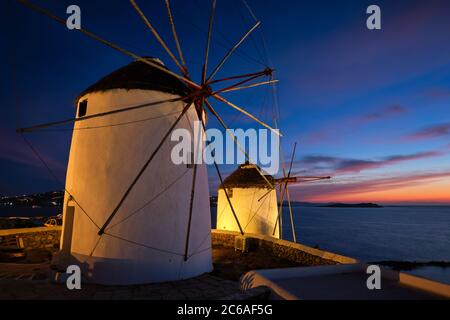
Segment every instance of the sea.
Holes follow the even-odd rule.
[[[397,261],[424,262],[437,261],[450,262],[450,206],[387,206],[379,208],[339,208],[304,206],[293,206],[293,212],[294,228],[297,241],[303,244],[342,255],[352,257],[364,262]],[[423,266],[410,270],[404,270],[404,272],[450,284],[450,267]],[[293,240],[288,207],[283,207],[283,238],[287,240]],[[213,226],[215,223],[215,213],[213,213]]]
[[[387,206],[379,208],[339,208],[304,206],[293,206],[294,229],[298,242],[342,255],[352,257],[364,262],[397,261],[423,262],[438,261],[450,262],[450,206]],[[22,217],[53,216],[61,213],[59,208],[20,208],[0,207],[0,217]],[[412,274],[450,284],[450,267],[426,266],[404,271]],[[283,212],[283,239],[292,240],[292,230],[290,224],[288,207],[284,207]],[[216,208],[212,206],[212,226],[215,227]]]

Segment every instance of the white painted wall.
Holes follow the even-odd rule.
[[[278,214],[277,197],[275,189],[260,201],[257,200],[269,191],[267,188],[232,188],[232,196],[230,199],[241,226],[246,233],[251,233],[271,236],[279,238],[279,228],[278,223],[275,232],[273,236],[273,231]],[[236,231],[240,231],[223,189],[218,189],[218,195],[217,218],[217,229],[221,230]]]
[[[197,179],[189,246],[189,259],[185,262],[184,257],[193,171],[184,165],[175,165],[171,162],[170,153],[175,142],[170,142],[170,137],[146,170],[110,224],[103,236],[97,236],[98,229],[95,225],[102,226],[118,203],[124,193],[157,146],[165,133],[174,122],[184,106],[183,102],[164,104],[77,122],[73,133],[65,187],[75,197],[76,203],[71,254],[77,264],[81,265],[85,275],[90,281],[103,284],[136,284],[178,280],[196,276],[212,270],[210,223],[209,191],[206,166],[198,165]],[[109,91],[88,94],[79,100],[88,99],[87,115],[155,101],[166,100],[177,96],[155,91],[114,89]],[[193,121],[198,119],[193,105],[176,127],[190,129]],[[150,118],[154,119],[116,126],[109,125],[141,120]],[[116,224],[134,212],[138,212],[122,223]],[[80,206],[90,215],[95,224],[84,214]],[[70,232],[69,227],[64,225],[63,232]],[[91,128],[97,126],[108,126],[101,128]],[[65,203],[69,201],[67,193]]]

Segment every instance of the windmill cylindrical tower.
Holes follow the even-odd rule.
[[[239,227],[225,193],[226,189],[230,201],[242,229],[246,233],[251,233],[269,236],[279,238],[279,224],[276,224],[278,214],[277,195],[275,189],[271,189],[266,180],[272,183],[275,183],[273,176],[267,175],[265,180],[255,164],[246,163],[241,165],[223,181],[223,184],[219,186],[218,193],[217,218],[217,229],[233,231],[240,231]]]
[[[148,283],[178,280],[196,276],[212,270],[210,229],[211,229],[208,179],[205,165],[197,165],[197,172],[191,223],[188,231],[192,184],[194,168],[186,164],[176,165],[171,161],[171,151],[174,144],[169,137],[129,193],[102,235],[98,233],[137,175],[187,104],[183,101],[167,102],[123,112],[77,121],[74,126],[66,180],[66,194],[64,204],[64,222],[60,255],[67,263],[80,265],[84,278],[94,283],[118,285]],[[100,80],[81,94],[77,102],[77,118],[150,103],[168,100],[187,95],[191,92],[180,80],[143,62],[135,61]],[[193,105],[174,128],[184,128],[192,133],[193,123],[199,118]]]

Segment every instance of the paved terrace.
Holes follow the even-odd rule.
[[[128,286],[105,286],[90,284],[82,284],[82,290],[69,291],[65,285],[57,284],[51,281],[52,277],[50,266],[51,251],[58,247],[58,229],[34,228],[33,230],[27,229],[13,230],[0,232],[0,247],[2,241],[10,246],[15,243],[18,248],[26,253],[25,257],[8,263],[0,263],[0,299],[100,299],[104,300],[113,299],[241,299],[267,299],[271,291],[265,287],[253,288],[244,292],[240,287],[239,278],[248,271],[257,269],[280,268],[342,263],[350,263],[354,260],[300,245],[284,242],[280,240],[256,238],[251,236],[250,243],[253,248],[248,254],[234,250],[234,239],[238,233],[213,231],[212,237],[214,272],[192,279],[168,283]]]
[[[0,299],[57,299],[61,300],[84,299],[88,300],[135,299],[203,299],[268,299],[272,298],[295,299],[432,299],[450,297],[450,286],[387,270],[383,271],[383,290],[370,292],[365,285],[367,276],[365,268],[354,259],[286,241],[258,235],[246,235],[245,242],[250,252],[244,253],[234,250],[235,238],[240,237],[238,233],[213,230],[212,237],[214,272],[196,278],[180,281],[156,284],[125,286],[106,286],[91,284],[82,284],[82,290],[68,290],[65,285],[52,282],[53,276],[50,267],[51,251],[58,247],[58,230],[36,228],[32,230],[19,230],[0,233],[0,258],[6,243],[15,250],[23,251],[24,255],[13,261],[0,263]]]
[[[145,285],[123,286],[105,286],[89,284],[82,284],[82,290],[68,290],[65,285],[51,282],[48,278],[49,263],[44,264],[0,264],[0,300],[26,300],[30,299],[37,300],[80,300],[161,300],[234,299],[262,299],[268,297],[268,290],[261,287],[253,291],[241,292],[238,282],[222,279],[210,274],[187,280],[167,283]]]

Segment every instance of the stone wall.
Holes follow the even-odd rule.
[[[25,250],[36,249],[54,249],[59,248],[60,239],[61,235],[61,227],[41,227],[39,228],[16,229],[0,230],[0,247],[12,247],[16,246]]]
[[[219,246],[221,245],[225,247],[234,247],[235,241],[235,237],[239,235],[239,233],[234,232],[230,231],[226,231],[212,230],[211,237],[212,245],[215,246]]]
[[[356,263],[358,261],[352,258],[343,256],[333,253],[313,248],[297,243],[265,236],[253,234],[245,234],[246,239],[250,245],[251,250],[256,250],[267,253],[269,255],[275,256],[305,265],[344,264]],[[237,232],[218,230],[212,230],[212,242],[213,246],[221,245],[227,247],[234,247],[235,242],[235,238],[242,236]]]
[[[301,244],[260,235],[252,234],[246,234],[245,236],[249,242],[252,249],[264,252],[268,254],[292,261],[307,265],[338,264],[344,264],[357,263],[356,259],[343,256],[333,253],[309,247]],[[43,227],[41,228],[16,229],[0,230],[0,247],[10,246],[16,246],[25,250],[46,248],[51,249],[59,247],[62,227]],[[236,237],[241,235],[237,232],[218,230],[212,230],[211,238],[213,246],[217,246],[234,247]]]

